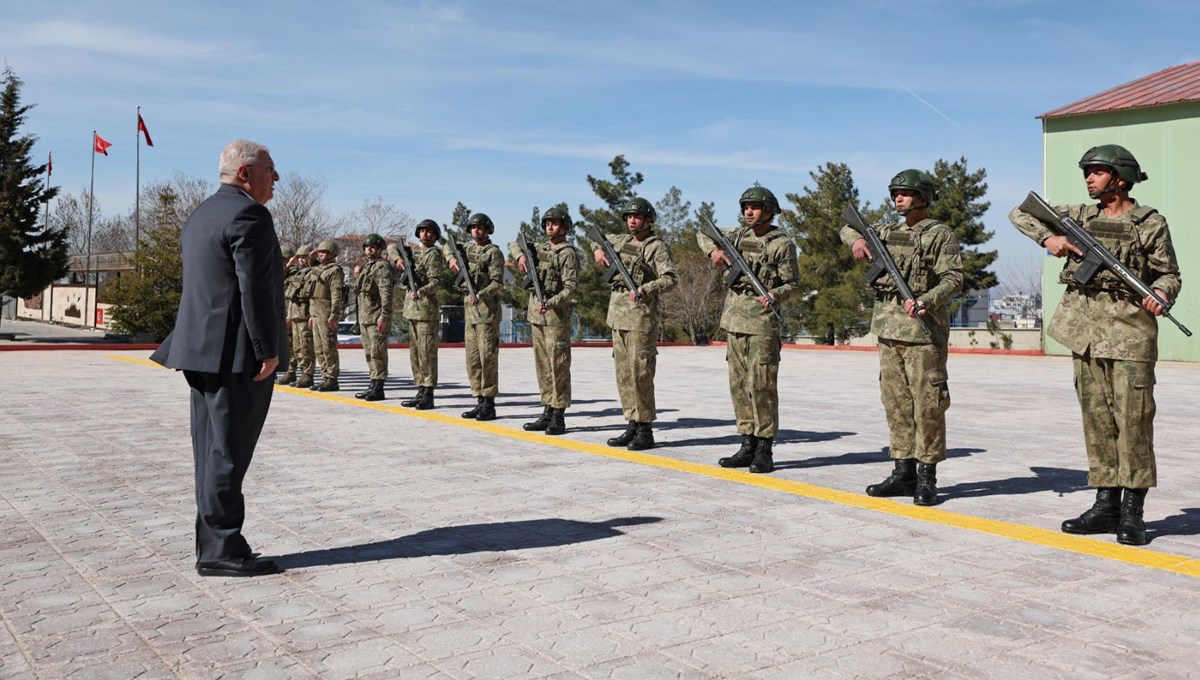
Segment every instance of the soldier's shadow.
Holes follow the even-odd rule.
[[[857,434],[858,433],[846,431],[817,432],[789,429],[780,429],[775,438],[775,445],[829,441]],[[733,434],[716,437],[701,437],[678,440],[663,437],[662,446],[669,448],[679,448],[693,446],[716,446],[741,444],[742,435]],[[735,421],[700,418],[680,418],[672,424],[661,429],[672,430],[684,427],[710,427],[720,425],[733,425]]]
[[[592,522],[553,518],[463,525],[431,529],[392,539],[358,545],[299,552],[273,557],[278,565],[285,569],[346,564],[405,558],[415,558],[438,555],[456,555],[488,551],[497,552],[553,547],[618,537],[625,534],[617,528],[664,521],[660,516],[632,516]]]
[[[1049,491],[1061,495],[1087,489],[1087,471],[1053,467],[1030,467],[1033,476],[1013,477],[1002,479],[965,482],[941,488],[940,492],[947,498],[961,498],[982,497],[994,495],[1014,495],[1038,493]]]
[[[629,424],[623,420],[619,421],[612,421],[607,424],[602,425],[580,426],[570,426],[571,431],[584,432],[623,431]],[[585,412],[574,414],[568,411],[568,416],[573,415],[577,415],[582,417],[601,418],[606,418],[615,416],[619,417],[623,416],[623,410],[620,406],[597,411]],[[658,409],[657,414],[677,412],[679,409]]]
[[[1162,519],[1146,523],[1148,541],[1152,541],[1160,537],[1173,535],[1186,536],[1200,535],[1200,508],[1186,508],[1181,510],[1180,514],[1172,515]]]
[[[879,451],[861,452],[851,452],[834,456],[828,456],[812,457],[795,460],[779,461],[775,462],[775,468],[811,468],[828,466],[843,465],[871,464],[889,461],[888,454],[888,448],[885,447]],[[976,453],[983,453],[985,449],[971,448],[953,448],[946,451],[946,458],[966,457]]]

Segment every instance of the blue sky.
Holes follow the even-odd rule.
[[[114,144],[109,157],[97,159],[96,192],[106,215],[130,209],[134,194],[135,106],[141,110],[157,146],[142,150],[142,182],[179,171],[215,180],[217,154],[225,142],[242,136],[268,144],[279,168],[326,180],[328,207],[340,214],[380,195],[414,217],[446,222],[457,200],[492,216],[504,241],[534,206],[596,204],[585,175],[608,176],[607,162],[619,152],[647,177],[640,194],[656,202],[674,184],[690,202],[715,201],[720,223],[733,221],[740,191],[757,181],[781,195],[812,185],[808,173],[827,161],[848,163],[865,198],[877,205],[895,171],[965,156],[971,168],[986,167],[993,206],[984,221],[998,233],[992,242],[1009,262],[1035,260],[1037,249],[1011,228],[1004,215],[1028,190],[1041,188],[1040,113],[1168,66],[1200,59],[1200,3],[1159,0],[1138,3],[1017,0],[978,2],[939,0],[816,2],[580,2],[560,1],[155,3],[126,1],[33,3],[0,0],[0,55],[24,82],[24,102],[36,104],[25,130],[40,137],[36,154],[55,153],[54,183],[71,192],[87,185],[93,128]]]

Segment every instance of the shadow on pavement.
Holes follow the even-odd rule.
[[[1036,493],[1050,491],[1060,495],[1088,489],[1087,480],[1087,471],[1052,467],[1030,467],[1034,475],[1030,477],[1012,477],[1004,479],[967,482],[940,488],[940,493],[949,498],[965,498],[998,495],[1014,495]]]
[[[1148,542],[1160,537],[1174,535],[1185,536],[1200,535],[1200,508],[1185,508],[1178,514],[1161,519],[1146,523]]]
[[[818,432],[784,429],[780,429],[775,439],[775,446],[787,444],[820,442],[833,440],[857,434],[858,433],[845,431]],[[741,435],[734,434],[716,437],[708,437],[678,440],[662,440],[662,446],[666,448],[673,448],[693,446],[714,446],[727,445],[735,447],[741,443],[742,439]],[[704,419],[681,419],[677,422],[689,420],[706,420]],[[677,429],[680,425],[676,425],[670,429]],[[728,421],[728,425],[733,425],[733,421]],[[703,424],[695,427],[704,427]]]
[[[849,465],[879,463],[891,463],[888,456],[887,447],[879,451],[863,452],[854,452],[831,456],[816,457],[794,460],[776,461],[775,468],[806,468],[839,465]],[[965,457],[977,453],[985,452],[985,449],[971,448],[953,448],[946,451],[947,459],[959,457]]]
[[[491,551],[507,551],[559,546],[617,537],[625,534],[616,527],[662,522],[662,517],[636,516],[610,519],[602,522],[589,522],[554,518],[465,525],[424,530],[410,535],[373,543],[281,555],[273,558],[283,569],[344,564],[439,555],[452,555]]]

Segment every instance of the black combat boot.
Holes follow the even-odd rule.
[[[476,418],[479,421],[488,421],[496,419],[495,401],[495,397],[484,397],[482,406]]]
[[[1097,491],[1094,505],[1077,518],[1067,520],[1062,523],[1061,529],[1064,533],[1077,534],[1115,533],[1122,518],[1121,507],[1121,487],[1099,487]]]
[[[522,426],[525,431],[545,431],[549,426],[553,409],[549,406],[543,406],[542,414],[534,421],[526,423]]]
[[[299,389],[308,388],[312,389],[313,385],[313,380],[312,376],[301,376],[295,384],[295,387]]]
[[[741,446],[732,456],[722,458],[717,461],[719,466],[729,468],[734,468],[747,467],[751,464],[757,447],[758,439],[752,435],[743,435]]]
[[[769,473],[774,471],[773,458],[773,439],[763,438],[758,438],[757,445],[752,462],[749,467],[750,473]]]
[[[325,379],[320,385],[314,388],[315,391],[322,392],[335,392],[340,390],[340,388],[337,379]]]
[[[870,485],[865,489],[868,496],[879,497],[913,496],[917,485],[916,467],[917,463],[916,459],[908,458],[904,459],[895,459],[893,472],[881,483]]]
[[[928,463],[918,462],[916,468],[917,479],[913,499],[914,504],[920,506],[931,506],[937,503],[937,492],[936,463]]]
[[[634,436],[627,446],[627,450],[636,451],[652,449],[655,444],[652,430],[650,422],[638,422],[636,425],[636,431]]]
[[[290,373],[286,373],[281,377],[277,378],[276,382],[281,385],[288,385],[296,382],[296,377],[294,373],[288,372]]]
[[[412,397],[401,401],[401,406],[410,408],[416,406],[422,399],[426,388],[418,386],[417,391]]]
[[[375,384],[375,380],[371,379],[367,387],[363,390],[355,393],[354,396],[357,399],[364,399],[373,389]]]
[[[462,412],[461,417],[467,419],[476,419],[483,408],[485,398],[481,396],[476,396],[477,402],[475,407],[464,412]]]
[[[615,437],[609,438],[606,443],[611,447],[625,447],[634,439],[637,429],[638,423],[634,421],[629,421],[626,428],[623,433]]]
[[[370,402],[377,401],[385,399],[384,385],[385,380],[381,379],[376,380],[372,380],[371,385],[363,399]]]
[[[435,408],[434,399],[434,387],[423,387],[424,392],[420,395],[419,400],[415,406],[416,410],[429,410]]]
[[[551,410],[549,423],[544,432],[549,435],[560,435],[566,432],[564,416],[565,412],[565,408],[552,408]]]
[[[1147,544],[1146,529],[1143,518],[1144,500],[1148,492],[1145,488],[1139,489],[1125,488],[1120,510],[1120,520],[1116,532],[1118,542],[1125,545],[1141,546]]]

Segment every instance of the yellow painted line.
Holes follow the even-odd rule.
[[[321,393],[276,384],[277,391],[459,427],[469,428],[512,439],[669,470],[707,477],[833,503],[991,535],[1032,544],[1194,577],[1200,577],[1200,559],[1111,543],[1036,527],[966,515],[936,508],[915,506],[907,502],[867,496],[785,479],[674,459],[520,430],[490,422],[481,422],[429,411],[420,411],[377,402],[367,402],[335,393]],[[160,366],[147,360],[109,354],[112,359],[155,367]]]

